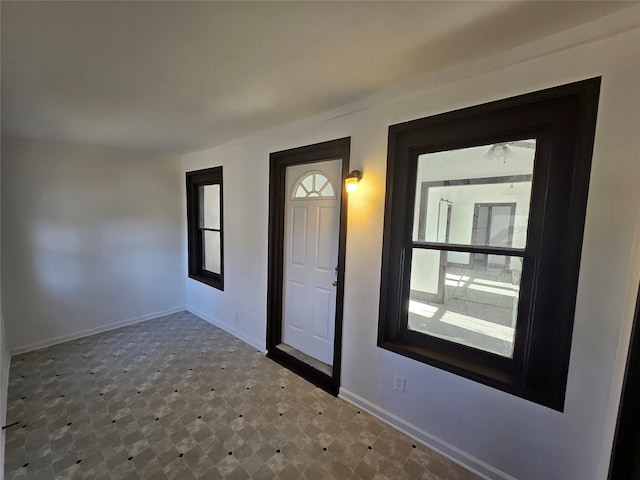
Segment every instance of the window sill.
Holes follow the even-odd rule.
[[[499,390],[512,395],[537,403],[561,412],[565,398],[551,398],[524,385],[522,381],[522,373],[514,371],[509,372],[502,368],[480,365],[477,361],[461,359],[459,355],[443,353],[426,347],[405,342],[391,342],[382,340],[378,342],[378,347],[400,355],[437,368]]]

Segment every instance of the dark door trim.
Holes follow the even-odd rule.
[[[631,336],[620,406],[612,453],[609,475],[609,480],[634,480],[640,478],[640,324],[640,289],[639,289]]]
[[[333,395],[338,395],[340,384],[344,283],[344,271],[346,240],[347,212],[347,194],[342,186],[349,171],[350,149],[350,137],[272,153],[270,155],[269,228],[267,313],[267,356]],[[283,309],[282,302],[284,243],[284,222],[286,199],[286,167],[294,165],[314,163],[334,159],[342,159],[342,177],[339,189],[341,193],[340,221],[338,251],[338,261],[334,342],[334,350],[332,376],[320,371],[276,347],[282,341],[282,317]]]

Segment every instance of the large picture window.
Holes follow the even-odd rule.
[[[378,345],[385,348],[562,411],[566,381],[600,79],[593,79],[390,127],[382,278]]]
[[[186,173],[187,191],[187,203],[189,260],[189,277],[217,288],[223,291],[223,247],[222,166],[208,169]]]

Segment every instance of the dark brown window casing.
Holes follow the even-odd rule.
[[[385,217],[379,315],[378,346],[560,411],[564,405],[583,234],[600,84],[600,77],[390,126],[389,134]],[[413,241],[412,234],[416,194],[418,155],[518,140],[536,138],[536,144],[526,244],[524,249]],[[491,255],[515,255],[523,261],[512,358],[506,357],[409,329],[408,324],[412,253],[418,248]]]
[[[188,237],[188,277],[224,291],[224,271],[223,198],[223,187],[222,166],[186,173],[187,211]],[[213,185],[219,186],[219,224],[214,227],[202,224],[204,205],[203,191],[202,187]],[[205,238],[206,232],[219,236],[219,271],[213,272],[205,268]]]

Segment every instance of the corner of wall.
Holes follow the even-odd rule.
[[[187,306],[187,311],[234,336],[261,352],[265,354],[268,352],[263,342],[244,333],[219,320],[219,319],[212,316],[191,306]]]

